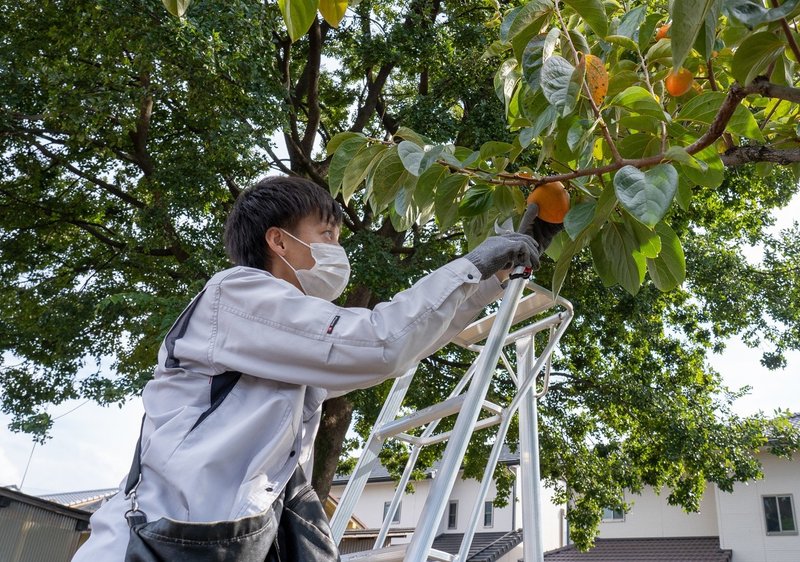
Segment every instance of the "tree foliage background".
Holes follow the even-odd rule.
[[[775,452],[789,455],[798,440],[781,416],[740,418],[730,410],[737,391],[726,390],[706,359],[734,335],[765,349],[763,364],[776,369],[800,342],[797,228],[771,236],[772,213],[796,193],[800,153],[797,0],[764,5],[754,0],[643,2],[585,0],[513,2],[428,0],[294,1],[164,2],[175,16],[156,1],[51,0],[34,3],[0,1],[0,328],[2,409],[15,417],[11,428],[44,437],[52,422],[44,407],[84,396],[106,405],[138,393],[150,376],[160,340],[187,301],[215,271],[226,266],[220,240],[223,220],[238,191],[267,173],[301,174],[329,188],[346,208],[344,242],[353,263],[353,280],[341,304],[371,307],[483,239],[495,222],[520,214],[527,191],[548,180],[566,181],[574,206],[538,277],[572,300],[578,313],[557,357],[558,376],[541,407],[544,475],[570,505],[571,537],[582,547],[590,544],[604,507],[620,507],[622,492],[652,485],[688,509],[696,509],[707,481],[724,489],[759,474],[753,452],[771,437]],[[343,451],[359,443],[344,440],[351,419],[363,440],[389,383],[326,402],[317,448],[314,485],[324,495]],[[448,348],[425,361],[410,404],[422,408],[445,395],[470,359]],[[672,97],[664,83],[673,66],[686,66],[695,77],[688,93]],[[488,444],[472,443],[466,473],[478,476]],[[757,244],[764,247],[764,259],[756,265],[743,260],[742,250]],[[405,451],[395,445],[382,460],[399,471]],[[499,377],[491,392],[498,401],[508,397],[512,385]],[[289,158],[282,158],[273,141],[282,135]],[[671,19],[668,37],[655,39],[656,30]],[[421,460],[430,465],[438,451],[432,449]],[[501,489],[510,478],[499,470]]]

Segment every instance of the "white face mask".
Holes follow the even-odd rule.
[[[344,249],[337,244],[319,243],[308,244],[281,228],[284,233],[310,248],[312,257],[315,261],[315,265],[310,269],[296,269],[282,256],[283,261],[293,270],[304,292],[308,295],[332,301],[340,296],[349,282],[350,270],[350,264]]]

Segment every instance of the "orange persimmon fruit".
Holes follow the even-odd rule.
[[[527,204],[536,203],[539,207],[539,218],[546,222],[557,224],[562,223],[570,207],[570,198],[568,193],[561,182],[550,182],[535,187],[530,193],[527,198]]]
[[[669,39],[668,35],[667,35],[671,27],[671,23],[667,23],[659,28],[655,36],[655,40],[658,41],[662,39]]]
[[[677,71],[670,72],[665,81],[666,88],[670,95],[677,97],[684,95],[692,88],[693,80],[693,73],[687,69],[682,67]]]

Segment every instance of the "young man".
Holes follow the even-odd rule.
[[[373,309],[342,308],[330,302],[341,294],[349,279],[349,262],[338,241],[342,213],[328,192],[308,180],[273,176],[240,194],[226,224],[225,245],[234,266],[213,276],[178,319],[161,346],[154,377],[143,390],[145,415],[140,443],[130,481],[92,517],[92,536],[76,555],[74,561],[115,562],[125,559],[128,544],[138,540],[125,517],[128,511],[167,526],[189,521],[191,531],[179,530],[177,538],[160,527],[172,553],[195,545],[188,537],[213,537],[223,551],[240,542],[241,528],[236,536],[220,536],[218,522],[248,522],[281,502],[281,493],[299,465],[310,476],[313,444],[319,423],[322,403],[327,396],[367,387],[402,373],[449,341],[502,292],[501,281],[513,264],[538,268],[539,247],[530,235],[513,233],[489,238],[475,250],[424,277],[412,287]],[[531,235],[539,226],[533,211],[522,222]],[[273,516],[262,528],[274,532],[277,516]],[[151,560],[145,556],[137,557],[128,552],[128,560]],[[189,553],[185,560],[207,560]]]

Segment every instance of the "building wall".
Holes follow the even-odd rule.
[[[626,494],[625,501],[633,505],[622,521],[601,522],[599,537],[608,538],[676,537],[681,536],[715,536],[719,535],[715,498],[715,488],[709,484],[700,505],[700,513],[688,513],[678,506],[672,506],[667,503],[668,490],[663,490],[659,496],[652,488],[645,488],[640,495],[630,493]]]
[[[764,479],[736,485],[732,493],[717,492],[716,499],[720,520],[720,539],[722,548],[733,550],[733,562],[800,562],[800,535],[767,535],[762,496],[767,495],[793,495],[795,526],[800,525],[798,506],[800,499],[800,460],[791,461],[780,459],[768,454],[763,454],[759,456],[764,472]]]

